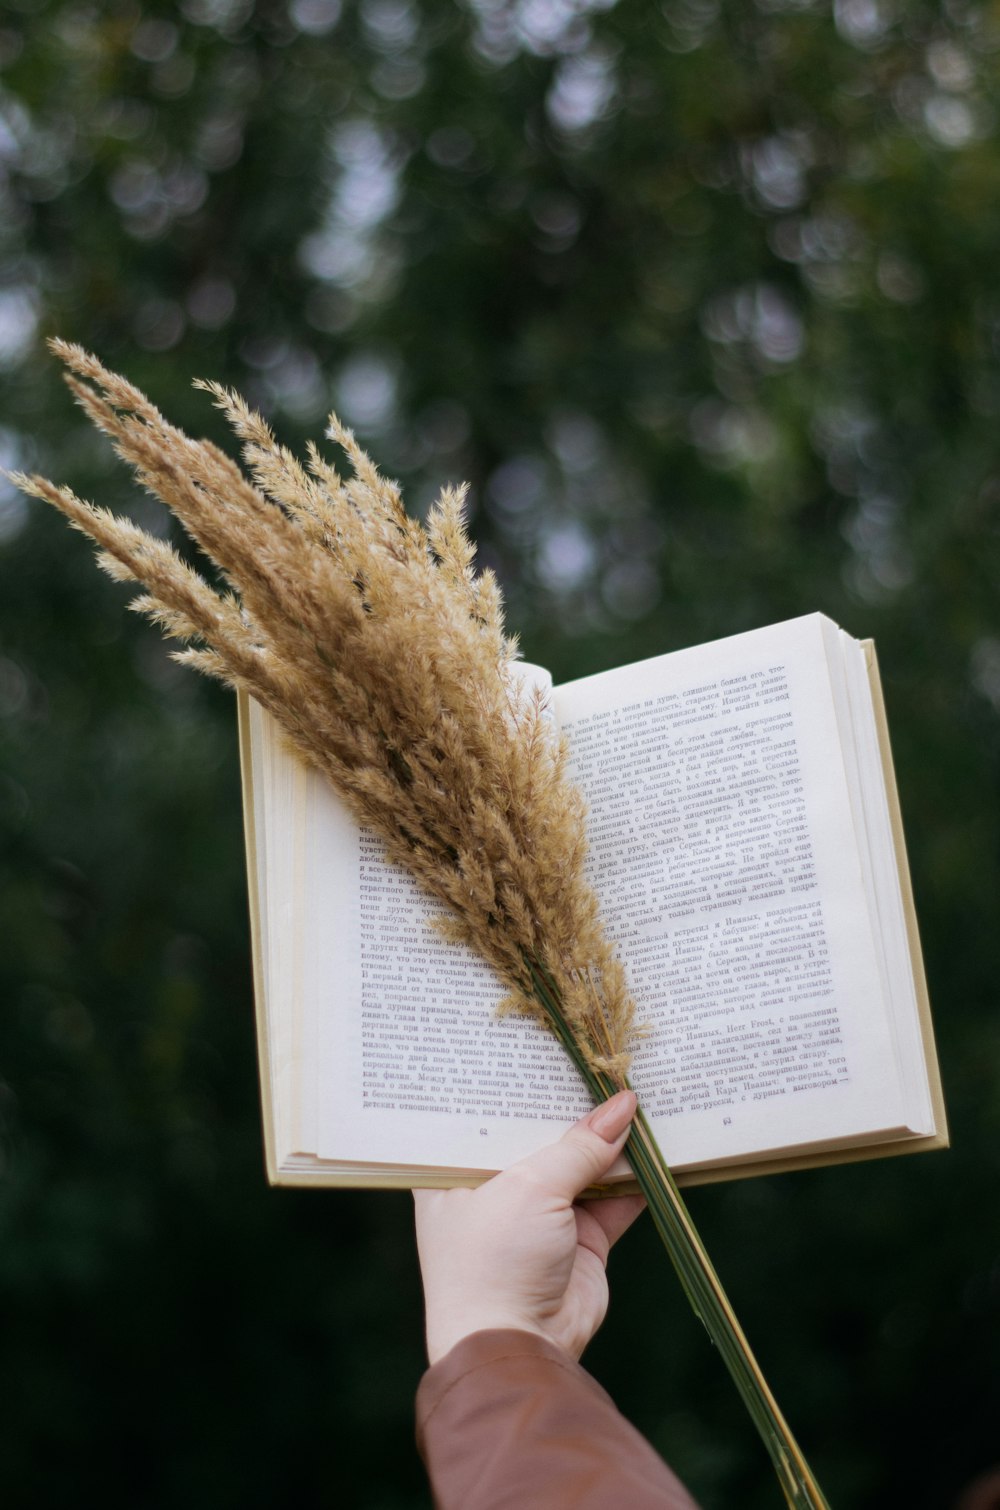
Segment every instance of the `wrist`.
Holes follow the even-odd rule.
[[[523,1315],[500,1309],[477,1308],[463,1315],[451,1316],[439,1323],[428,1317],[426,1332],[426,1343],[428,1360],[431,1366],[440,1361],[458,1344],[473,1334],[488,1331],[512,1331],[533,1334],[556,1346],[562,1345],[541,1327]]]

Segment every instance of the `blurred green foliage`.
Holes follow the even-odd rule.
[[[336,406],[418,508],[447,480],[469,479],[481,557],[497,567],[528,656],[566,677],[819,608],[879,644],[955,1145],[952,1153],[750,1182],[696,1193],[691,1202],[776,1389],[835,1506],[950,1506],[967,1480],[998,1459],[1000,1016],[996,1011],[1000,622],[996,599],[1000,510],[1000,10],[986,0],[675,0],[615,7],[612,0],[7,0],[0,23],[0,462],[42,470],[149,523],[157,516],[69,405],[41,339],[57,331],[129,373],[181,424],[217,435],[216,418],[189,383],[198,374],[240,387],[295,446]],[[409,1435],[421,1326],[405,1196],[268,1192],[261,1172],[233,710],[229,697],[179,671],[62,525],[0,483],[0,1150],[0,1439],[5,1503],[249,1507],[306,1500],[392,1510],[429,1504]],[[636,1231],[615,1255],[613,1316],[592,1350],[592,1367],[710,1509],[774,1506],[777,1488],[721,1368],[668,1282],[652,1235]]]

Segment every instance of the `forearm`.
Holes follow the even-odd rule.
[[[558,1347],[533,1333],[493,1330],[469,1336],[424,1375],[417,1397],[417,1442],[430,1477],[438,1510],[542,1510],[606,1510],[610,1504],[628,1504],[631,1510],[698,1510],[687,1491],[591,1376]]]

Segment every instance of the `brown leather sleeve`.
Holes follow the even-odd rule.
[[[598,1383],[558,1347],[533,1334],[515,1331],[484,1331],[465,1338],[423,1376],[417,1395],[417,1443],[431,1481],[436,1510],[599,1510],[626,1504],[630,1510],[697,1510],[697,1506],[669,1468],[621,1414]]]

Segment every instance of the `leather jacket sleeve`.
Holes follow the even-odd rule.
[[[608,1395],[584,1369],[556,1346],[529,1332],[484,1331],[465,1338],[423,1376],[417,1395],[417,1443],[430,1478],[436,1510],[605,1510],[623,1504],[631,1510],[698,1510],[685,1488],[639,1433],[623,1418]]]

